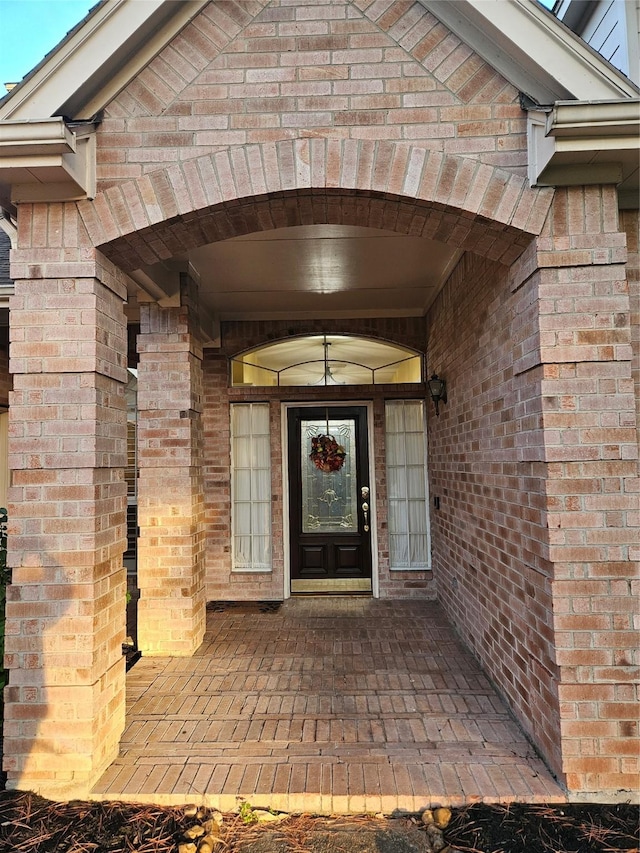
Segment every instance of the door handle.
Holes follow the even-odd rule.
[[[361,507],[363,511],[364,519],[364,531],[369,533],[369,526],[368,519],[369,507],[368,500],[370,493],[369,487],[365,485],[361,487],[361,494],[363,501]]]

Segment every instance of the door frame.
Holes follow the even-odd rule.
[[[375,453],[373,429],[374,421],[374,406],[373,401],[360,400],[316,401],[281,402],[281,433],[283,481],[282,485],[283,503],[284,588],[283,592],[285,600],[291,596],[291,577],[289,503],[290,498],[289,481],[288,445],[289,441],[288,416],[288,409],[294,408],[343,407],[357,406],[367,409],[367,439],[369,458],[369,480],[371,513],[370,518],[372,585],[372,598],[379,598],[379,576],[377,530],[378,513],[377,508],[375,474],[374,465]]]

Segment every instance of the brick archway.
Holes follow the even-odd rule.
[[[124,603],[124,491],[121,476],[125,430],[121,391],[125,379],[126,273],[204,244],[255,231],[312,223],[359,224],[442,240],[469,253],[429,319],[430,347],[452,392],[445,416],[432,426],[440,457],[440,484],[470,496],[468,469],[490,478],[508,511],[500,531],[516,531],[503,559],[517,563],[506,584],[495,552],[496,534],[484,523],[493,494],[479,490],[467,502],[466,529],[452,501],[441,564],[450,575],[462,568],[448,612],[461,608],[468,638],[553,768],[574,791],[615,790],[636,784],[627,767],[633,744],[628,715],[634,713],[625,671],[632,656],[627,605],[637,536],[632,501],[637,476],[635,414],[631,383],[625,239],[618,226],[615,186],[530,189],[523,178],[479,162],[401,144],[348,140],[304,139],[224,149],[103,190],[92,202],[20,205],[18,244],[11,257],[16,286],[12,315],[14,517],[12,522],[14,583],[37,589],[50,577],[58,587],[51,596],[37,599],[42,628],[42,655],[29,657],[17,641],[7,652],[24,685],[8,694],[7,720],[23,715],[24,696],[38,697],[40,707],[27,722],[38,734],[27,740],[16,725],[5,730],[5,764],[11,784],[52,793],[61,785],[84,792],[116,753],[124,721],[124,672],[120,652]],[[188,510],[180,517],[188,538],[192,518],[200,519],[199,482],[190,476],[198,448],[199,343],[189,328],[190,300],[181,308],[170,308],[172,327],[156,305],[148,304],[149,371],[164,394],[166,374],[176,362],[176,347],[166,345],[167,331],[180,339],[184,382],[173,389],[172,421],[155,397],[149,407],[166,435],[174,427],[183,447],[182,480],[155,492],[180,496]],[[201,568],[181,580],[175,598],[192,627],[186,632],[175,607],[171,628],[192,650],[203,630]],[[33,490],[54,496],[60,512],[34,537]],[[580,741],[591,736],[591,720],[580,718],[585,706],[609,721],[591,756],[580,756]],[[71,665],[59,651],[59,636],[74,636],[90,666]],[[9,639],[23,636],[24,609],[16,597],[8,606]],[[488,282],[494,289],[483,314],[472,300]],[[186,561],[199,567],[201,540],[196,534]],[[478,577],[491,569],[489,596],[478,596]],[[83,720],[68,722],[69,695],[84,712]],[[459,320],[466,310],[475,325],[463,335]],[[83,452],[66,452],[82,429]],[[601,627],[602,648],[593,648],[594,623]],[[35,438],[28,430],[37,421],[48,430]],[[159,452],[156,467],[168,467]],[[450,460],[464,460],[456,472]]]
[[[92,246],[101,247],[115,264],[127,271],[161,261],[189,248],[259,230],[318,223],[365,225],[443,241],[509,265],[540,232],[553,199],[553,189],[529,188],[526,178],[478,161],[412,146],[384,141],[301,139],[229,148],[150,173],[140,178],[105,189],[92,201],[80,201],[77,206]]]

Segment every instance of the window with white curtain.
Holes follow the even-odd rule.
[[[232,567],[234,571],[270,571],[272,567],[271,554],[271,474],[269,420],[269,404],[265,403],[231,404],[231,464],[232,532],[233,544]]]
[[[387,401],[385,405],[386,445],[386,458],[390,568],[397,570],[422,570],[430,568],[430,553],[427,496],[426,443],[424,401],[419,400]]]

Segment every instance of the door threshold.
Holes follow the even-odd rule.
[[[371,578],[342,578],[340,579],[319,579],[291,580],[291,594],[330,594],[341,595],[347,593],[368,594],[372,594],[372,583]]]

